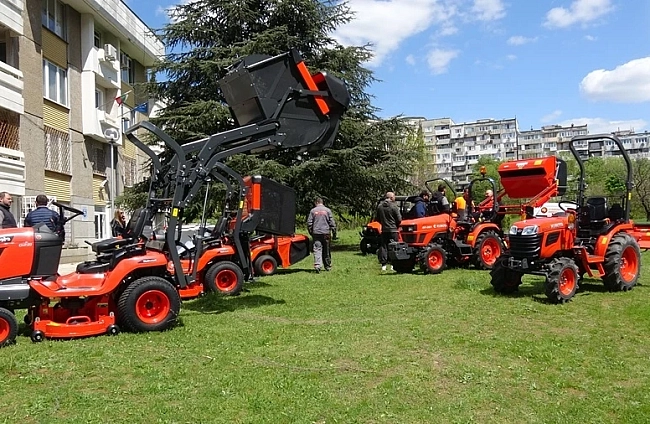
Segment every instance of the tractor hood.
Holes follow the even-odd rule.
[[[565,216],[554,217],[529,219],[516,222],[510,227],[509,234],[512,235],[532,235],[546,232],[566,229],[573,225],[575,219],[574,215],[569,215]]]
[[[425,230],[445,229],[449,227],[453,218],[448,214],[444,213],[438,215],[412,219],[402,220],[400,226],[400,231],[411,232]]]

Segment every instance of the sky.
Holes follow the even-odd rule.
[[[591,134],[621,130],[650,131],[650,0],[347,0],[355,15],[354,19],[334,33],[335,38],[343,45],[371,45],[375,56],[366,66],[373,70],[378,81],[369,88],[381,117],[403,116],[420,116],[429,119],[447,117],[457,123],[488,119],[518,118],[520,131],[555,124],[567,125],[588,123]],[[153,29],[161,28],[169,20],[165,11],[178,0],[127,0],[127,4]]]

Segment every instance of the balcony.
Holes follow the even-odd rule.
[[[24,114],[23,84],[23,75],[21,71],[3,62],[0,62],[0,104],[2,108],[7,109],[19,114]]]
[[[119,134],[120,130],[119,126],[118,119],[110,114],[96,108],[93,113],[89,111],[88,116],[84,114],[83,129],[84,135],[89,136],[101,142],[107,142],[105,132],[107,129],[111,129],[115,131]],[[115,143],[121,146],[122,142],[121,137]]]
[[[93,47],[90,53],[91,58],[90,61],[93,65],[93,71],[95,74],[95,80],[96,84],[109,89],[117,89],[121,87],[118,80],[119,66],[119,57],[111,51],[109,55],[104,48],[100,49]]]
[[[21,0],[0,0],[0,21],[2,25],[10,29],[14,32],[20,35],[24,35],[22,14],[24,7],[24,2]]]
[[[2,147],[0,147],[0,178],[3,183],[3,189],[8,192],[14,195],[23,196],[25,195],[25,158],[23,152]]]

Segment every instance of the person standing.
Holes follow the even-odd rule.
[[[307,222],[308,230],[313,239],[314,268],[318,273],[324,267],[326,271],[330,271],[332,266],[331,257],[330,238],[336,239],[337,232],[334,218],[330,209],[323,205],[323,201],[320,197],[315,199],[315,207],[310,210]]]
[[[11,228],[17,228],[17,224],[14,216],[10,210],[11,205],[13,200],[11,194],[4,192],[0,192],[0,229]]]
[[[125,214],[121,209],[117,209],[114,214],[114,218],[111,222],[112,237],[116,237],[120,236],[124,238],[126,235],[127,230],[126,225]]]
[[[395,194],[392,192],[387,192],[384,199],[378,206],[376,214],[382,229],[380,247],[378,251],[378,259],[382,266],[381,270],[385,272],[388,261],[388,244],[394,241],[398,241],[398,229],[402,219],[399,208],[395,202]]]
[[[432,198],[433,214],[450,213],[450,205],[445,193],[446,189],[445,184],[439,184],[436,191],[433,193]]]
[[[37,224],[44,223],[51,231],[56,232],[60,217],[58,213],[48,208],[48,200],[47,196],[43,194],[39,194],[36,198],[36,208],[28,213],[24,222],[26,227],[35,227]]]
[[[427,205],[429,201],[429,193],[426,189],[420,192],[419,196],[414,199],[414,205],[409,212],[409,218],[421,218],[426,216],[427,210]]]

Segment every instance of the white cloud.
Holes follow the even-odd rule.
[[[596,41],[597,39],[597,37],[590,35],[585,35],[584,38],[585,40],[590,41]]]
[[[507,44],[517,46],[537,41],[539,37],[528,37],[517,35],[519,36],[513,36],[511,37],[507,40]]]
[[[461,53],[457,50],[445,50],[436,48],[430,51],[427,55],[427,62],[431,71],[434,75],[438,75],[447,72],[450,62]]]
[[[506,15],[505,11],[505,7],[502,0],[474,0],[473,5],[471,9],[471,13],[476,20],[485,21],[492,21],[497,20],[502,18]]]
[[[511,60],[515,60],[517,57],[517,56],[513,54],[510,54],[506,56],[507,59],[513,61]]]
[[[540,122],[545,123],[550,123],[556,121],[562,114],[562,110],[555,110],[552,112],[544,116],[540,119]]]
[[[568,27],[574,24],[580,24],[585,25],[601,17],[614,10],[611,0],[574,0],[568,8],[562,7],[555,7],[547,12],[544,26],[551,28],[563,28]]]
[[[416,64],[416,60],[414,56],[411,54],[409,54],[405,59],[408,64],[412,66]]]
[[[598,69],[591,72],[584,77],[580,84],[580,90],[586,97],[592,100],[601,100],[624,103],[637,103],[650,101],[650,56],[648,57],[632,60],[611,70]]]
[[[589,133],[592,134],[609,133],[620,130],[629,130],[633,129],[637,132],[644,130],[649,123],[642,119],[624,120],[611,120],[603,118],[577,118],[575,119],[571,119],[560,122],[559,125],[566,126],[570,126],[571,124],[578,125],[582,125],[587,124]]]

